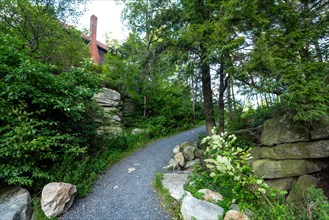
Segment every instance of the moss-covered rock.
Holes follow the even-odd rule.
[[[329,140],[321,140],[323,141],[307,142],[302,142],[289,144],[285,144],[279,145],[275,147],[263,147],[261,150],[261,158],[280,159],[296,159],[319,158],[325,158],[329,157]]]
[[[268,120],[263,123],[262,130],[260,140],[263,145],[269,146],[273,146],[278,144],[287,143],[291,143],[303,141],[309,141],[309,131],[306,129],[302,128],[298,126],[290,120],[289,120],[287,116],[284,116],[280,118],[273,118]]]
[[[290,189],[293,179],[294,178],[280,178],[282,179],[278,179],[268,180],[264,182],[269,185],[271,187],[278,190],[284,190],[288,191]]]
[[[304,200],[306,191],[310,188],[310,187],[315,186],[318,184],[319,180],[312,176],[308,175],[303,175],[302,177],[301,175],[293,186],[287,198],[287,201],[292,202],[300,202]]]
[[[272,179],[288,177],[299,176],[319,171],[325,167],[325,163],[321,161],[307,160],[278,160],[263,159],[252,162],[252,167],[256,176],[262,177],[266,179]]]

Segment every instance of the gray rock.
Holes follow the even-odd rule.
[[[224,219],[222,220],[249,220],[248,216],[241,212],[236,210],[230,210],[226,212],[225,215]]]
[[[194,155],[195,153],[195,157],[198,158],[202,158],[204,155],[205,150],[201,149],[196,149]]]
[[[288,144],[284,144],[278,145],[274,147],[263,147],[261,150],[261,157],[263,158],[278,159],[296,159],[319,158],[325,158],[329,157],[329,140],[320,140],[322,141],[308,142],[303,142]]]
[[[28,191],[27,190],[20,187],[2,187],[1,185],[0,194],[0,219],[7,220],[28,220],[31,218],[32,212],[31,201],[31,197]]]
[[[76,186],[71,184],[58,182],[48,183],[43,189],[42,192],[41,203],[41,207],[47,217],[51,217],[58,216],[64,213],[70,208],[73,203],[74,197],[77,191],[76,190]]]
[[[202,219],[211,220],[218,220],[218,219],[223,217],[224,211],[220,206],[213,204],[209,202],[197,199],[190,195],[186,195],[183,199],[181,207],[181,212],[184,220],[190,220],[195,219],[204,220]]]
[[[169,170],[174,170],[179,168],[179,162],[173,159],[171,159],[166,167],[163,168]]]
[[[262,177],[268,179],[272,179],[288,177],[299,176],[312,173],[317,172],[325,168],[325,163],[321,161],[307,160],[278,160],[262,159],[253,162],[252,167],[256,176]]]
[[[112,104],[114,103],[119,103],[120,99],[121,101],[121,96],[118,92],[111,89],[105,88],[103,88],[101,92],[95,95],[94,97],[98,103],[104,104],[104,106],[117,106]]]
[[[186,182],[187,182],[188,178],[188,174],[167,173],[166,173],[165,172],[162,182],[164,187],[169,190],[169,192],[174,199],[178,200],[178,201],[182,199],[184,195],[189,194],[189,193],[185,191],[183,187]]]
[[[198,190],[199,193],[203,193],[203,199],[209,202],[213,202],[218,203],[216,202],[221,201],[223,200],[223,196],[220,193],[212,191],[208,189],[202,189]]]
[[[244,129],[240,130],[232,132],[234,135],[245,141],[249,143],[257,143],[257,138],[254,134],[251,129]]]
[[[178,161],[180,166],[183,167],[185,166],[185,159],[182,152],[177,153],[174,157],[174,158],[177,162]]]
[[[184,167],[184,169],[188,169],[196,167],[195,166],[195,165],[200,163],[200,159],[193,159],[195,160],[187,161]]]
[[[111,115],[110,119],[113,121],[117,122],[121,122],[121,118],[117,115]]]
[[[262,144],[268,146],[272,146],[278,144],[287,143],[291,143],[305,141],[309,141],[309,130],[305,129],[299,127],[290,120],[289,120],[287,116],[285,114],[285,116],[278,118],[273,118],[266,121],[264,123],[262,127],[262,131],[260,139]]]
[[[136,135],[144,134],[145,132],[145,130],[143,129],[138,128],[134,128],[131,133],[131,134]]]
[[[290,189],[293,179],[294,178],[284,178],[280,179],[276,179],[270,180],[265,181],[266,184],[271,187],[278,190],[284,190],[288,191]]]
[[[305,196],[306,192],[310,187],[315,186],[318,184],[319,180],[316,178],[312,176],[308,175],[303,175],[298,178],[292,189],[289,193],[287,197],[287,201],[292,202],[301,202],[305,200]]]
[[[196,150],[196,146],[192,145],[189,145],[182,147],[182,152],[184,156],[184,158],[188,161],[190,161],[194,159],[195,158],[195,154],[194,153]]]
[[[173,150],[173,154],[176,154],[180,152],[181,146],[180,145],[176,145]]]

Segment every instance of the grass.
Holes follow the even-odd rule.
[[[173,219],[178,220],[182,219],[182,217],[180,211],[181,206],[179,202],[172,197],[171,196],[168,189],[165,188],[162,183],[163,177],[163,173],[157,173],[153,182],[153,186],[156,190],[161,200],[161,205],[163,206],[164,210],[169,212],[172,218]]]

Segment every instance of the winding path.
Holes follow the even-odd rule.
[[[77,199],[69,211],[58,219],[62,220],[107,220],[111,219],[120,220],[118,219],[127,220],[133,219],[150,220],[170,219],[170,216],[163,211],[159,201],[152,187],[155,173],[159,172],[163,172],[163,168],[172,156],[172,149],[178,144],[185,141],[196,141],[200,133],[205,132],[205,127],[202,126],[152,143],[114,165],[105,172],[93,186],[93,191],[87,197],[83,198]]]

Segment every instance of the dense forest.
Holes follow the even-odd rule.
[[[192,127],[204,119],[208,135],[217,123],[218,133],[258,126],[273,114],[284,113],[302,126],[319,121],[329,121],[329,2],[324,0],[224,0],[142,0],[116,1],[125,5],[122,15],[122,20],[131,32],[123,44],[114,39],[108,39],[109,52],[105,63],[99,66],[92,63],[89,57],[87,44],[83,40],[81,32],[66,23],[77,21],[82,12],[76,9],[85,4],[87,0],[1,0],[0,6],[0,181],[7,184],[27,186],[37,192],[49,181],[67,181],[78,185],[79,193],[83,194],[88,191],[98,172],[107,166],[119,152],[127,151],[135,143]],[[100,134],[96,131],[102,125],[103,112],[92,97],[104,87],[116,90],[124,97],[129,97],[135,104],[134,112],[122,119],[127,131],[118,136]],[[128,130],[137,127],[147,129],[148,133],[141,136],[131,136]]]

